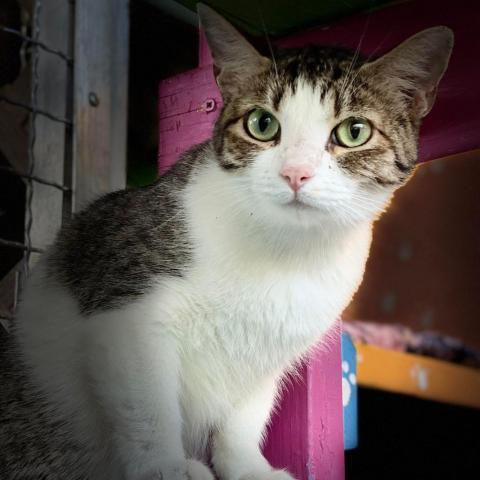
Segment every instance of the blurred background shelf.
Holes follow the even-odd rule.
[[[480,409],[480,370],[452,363],[415,354],[394,351],[367,344],[356,342],[357,356],[357,377],[359,386],[378,389],[390,392],[416,396],[424,399]]]

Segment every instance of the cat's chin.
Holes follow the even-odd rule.
[[[282,202],[275,201],[263,202],[255,208],[255,213],[250,217],[255,219],[266,226],[270,224],[277,227],[283,228],[290,228],[298,232],[298,229],[306,230],[317,229],[324,231],[326,226],[333,228],[337,225],[342,227],[346,227],[345,215],[335,209],[323,204],[312,202],[308,202],[297,198]],[[352,225],[355,223],[362,223],[352,221]]]

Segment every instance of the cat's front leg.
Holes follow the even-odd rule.
[[[232,411],[222,426],[214,436],[213,453],[213,462],[215,470],[222,480],[294,480],[286,471],[273,469],[261,452],[261,445],[265,428],[274,404],[277,387],[276,380],[272,378],[266,382]]]
[[[213,476],[208,468],[196,460],[186,458],[182,441],[182,417],[179,402],[179,362],[175,337],[157,321],[151,321],[143,312],[117,311],[95,315],[87,320],[87,341],[85,346],[92,397],[96,399],[99,421],[113,452],[113,460],[116,464],[116,471],[120,471],[123,480],[213,480]]]

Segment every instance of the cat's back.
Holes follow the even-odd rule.
[[[54,278],[75,296],[83,313],[87,314],[117,306],[146,292],[154,279],[160,276],[181,276],[183,270],[188,263],[190,248],[183,209],[182,192],[193,176],[196,169],[202,165],[208,155],[209,144],[201,144],[182,157],[171,171],[152,185],[110,193],[94,202],[76,216],[59,234],[55,244],[47,256],[46,267],[48,275]]]

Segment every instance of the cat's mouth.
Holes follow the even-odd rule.
[[[293,208],[299,210],[311,210],[315,208],[301,199],[296,195],[295,196],[295,197],[285,205],[289,206],[287,207]]]

